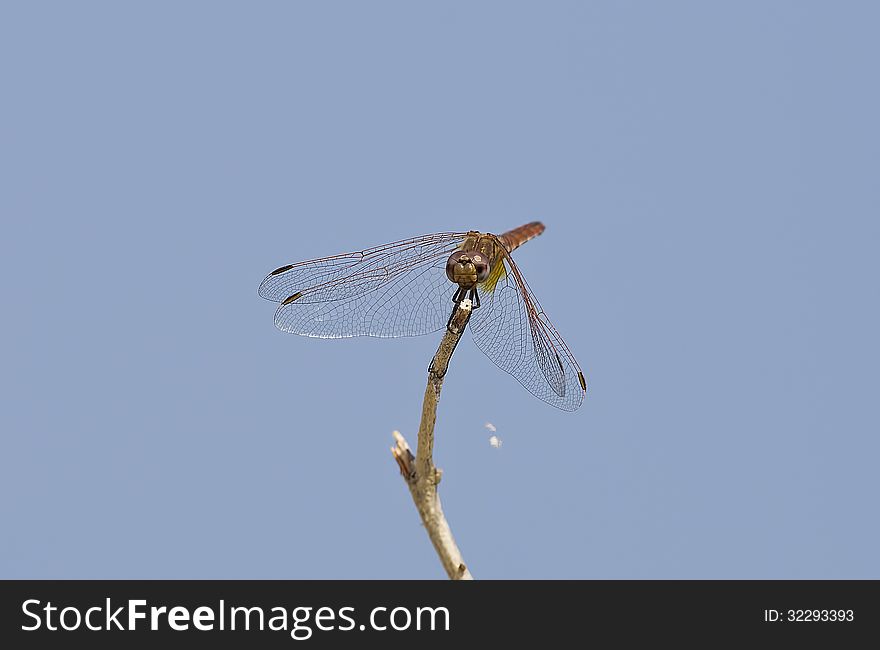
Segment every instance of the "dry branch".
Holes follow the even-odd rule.
[[[471,314],[472,303],[466,299],[457,304],[443,338],[428,370],[428,380],[423,402],[421,420],[418,435],[417,453],[414,457],[406,441],[400,433],[395,431],[396,446],[390,449],[410,490],[412,497],[428,534],[450,579],[457,580],[469,580],[474,579],[465,564],[443,512],[437,489],[442,473],[433,463],[434,428],[436,420],[436,412],[444,377],[451,357],[463,333]]]

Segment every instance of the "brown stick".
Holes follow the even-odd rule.
[[[450,579],[457,580],[472,580],[473,577],[464,562],[442,509],[437,489],[442,473],[433,463],[433,449],[436,412],[444,377],[451,357],[463,333],[471,314],[472,305],[470,300],[466,299],[457,304],[443,338],[431,362],[428,373],[428,381],[423,401],[421,422],[419,427],[417,453],[414,457],[406,441],[398,431],[393,432],[397,445],[390,449],[410,490],[413,499],[427,532]]]

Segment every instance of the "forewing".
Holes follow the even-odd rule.
[[[564,410],[576,410],[582,403],[586,390],[586,383],[576,360],[537,302],[511,257],[506,254],[503,260],[507,270],[491,291],[485,290],[480,294],[481,307],[474,310],[470,323],[475,343],[496,365],[513,376],[535,396],[554,406]]]
[[[445,275],[446,259],[462,242],[467,233],[439,233],[379,246],[362,251],[283,266],[266,277],[260,286],[259,293],[262,297],[281,303],[275,315],[275,325],[284,331],[313,337],[336,338],[366,335],[380,337],[416,336],[439,330],[445,325],[452,308],[451,297],[455,289]]]

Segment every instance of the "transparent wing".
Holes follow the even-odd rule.
[[[302,335],[325,338],[338,338],[358,336],[392,337],[415,336],[443,329],[452,309],[451,298],[456,287],[445,276],[446,259],[461,244],[468,233],[438,233],[387,244],[362,251],[307,261],[281,267],[267,276],[259,286],[259,296],[280,303],[275,315],[275,324],[281,330]]]
[[[474,310],[470,324],[475,343],[496,365],[513,376],[535,396],[560,409],[571,411],[580,407],[586,392],[586,383],[576,360],[559,334],[548,319],[510,256],[506,254],[498,263],[505,263],[505,272],[492,289],[486,285],[480,295],[481,307]]]

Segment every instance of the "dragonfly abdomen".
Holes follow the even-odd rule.
[[[542,222],[535,221],[513,229],[499,236],[499,240],[504,244],[508,252],[511,252],[526,242],[538,236],[546,229]]]

